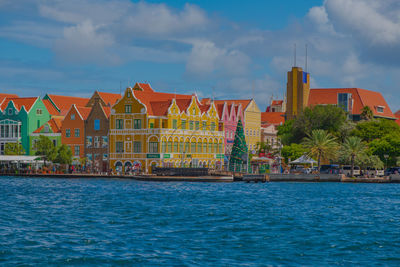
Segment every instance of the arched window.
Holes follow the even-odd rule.
[[[195,153],[196,151],[196,143],[195,142],[191,142],[191,153]]]

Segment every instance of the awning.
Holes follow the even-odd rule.
[[[313,164],[317,163],[317,162],[305,154],[303,155],[297,159],[293,161],[290,162],[290,164]]]
[[[9,162],[13,161],[18,162],[35,162],[39,160],[41,160],[41,156],[35,156],[17,155],[0,155],[0,162],[2,161]]]

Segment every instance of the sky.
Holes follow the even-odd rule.
[[[228,1],[208,0],[185,1],[73,0],[64,1],[52,0],[0,0],[0,93],[16,93],[22,96],[43,96],[48,93],[90,97],[95,90],[118,93],[137,82],[149,82],[156,91],[183,93],[218,99],[254,98],[261,110],[265,110],[271,98],[282,98],[286,90],[286,77],[294,62],[294,45],[296,44],[296,65],[305,68],[305,46],[309,47],[307,71],[311,74],[311,88],[357,87],[381,92],[394,112],[400,109],[400,95],[397,86],[400,81],[400,0],[348,0],[266,1],[260,0],[246,1],[232,0]]]

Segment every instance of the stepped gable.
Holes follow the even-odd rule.
[[[337,105],[338,103],[338,93],[352,93],[353,105],[352,114],[362,114],[362,107],[369,106],[375,116],[385,118],[396,119],[392,112],[390,108],[381,94],[381,93],[364,89],[356,88],[315,88],[310,90],[310,93],[308,103],[309,106],[318,105],[324,105],[328,104]],[[378,112],[379,107],[383,107],[383,112]]]
[[[42,101],[50,115],[55,116],[55,115],[59,115],[59,113],[57,109],[55,107],[51,102],[49,99],[43,99]]]
[[[99,95],[104,102],[107,106],[113,106],[122,96],[119,94],[103,92],[98,92]]]
[[[261,124],[270,124],[279,125],[284,123],[285,122],[285,118],[284,117],[285,113],[283,112],[262,112],[261,115]]]
[[[251,99],[239,99],[235,100],[214,100],[214,103],[218,104],[221,103],[228,102],[226,103],[231,104],[233,103],[237,105],[237,107],[240,103],[241,104],[243,108],[243,110],[251,103]]]
[[[66,115],[66,114],[69,110],[73,104],[84,107],[88,103],[89,99],[89,98],[76,97],[68,96],[57,95],[47,94],[51,101],[61,113],[61,115]]]
[[[52,118],[47,122],[34,131],[33,133],[41,133],[45,126],[45,124],[48,124],[50,127],[52,132],[55,133],[61,133],[62,118]]]
[[[12,101],[19,112],[21,110],[22,106],[24,106],[26,111],[29,112],[31,108],[34,104],[37,101],[38,97],[25,97],[21,98],[5,98],[1,105],[1,110],[4,111],[10,101]]]

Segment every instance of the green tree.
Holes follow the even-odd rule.
[[[392,134],[388,134],[378,139],[378,138],[369,143],[369,150],[371,154],[379,156],[379,158],[389,166],[393,166],[397,164],[397,159],[400,155],[400,134],[398,133],[394,133]],[[384,155],[388,155],[388,160],[387,158],[386,160]]]
[[[302,144],[299,144],[293,143],[291,144],[283,147],[281,153],[282,157],[286,158],[285,159],[285,162],[288,163],[289,161],[289,159],[294,160],[300,157],[305,153],[307,152],[307,151]]]
[[[359,137],[355,136],[351,136],[351,137],[346,138],[345,142],[343,143],[341,152],[346,158],[350,159],[351,169],[351,177],[355,176],[354,175],[354,168],[356,160],[358,157],[366,153],[366,146]]]
[[[5,155],[25,155],[25,151],[20,143],[6,143],[5,146],[4,151]]]
[[[377,155],[370,155],[367,153],[363,153],[365,154],[361,154],[356,160],[356,164],[358,165],[364,170],[370,167],[377,169],[382,169],[384,168],[384,164],[381,160]]]
[[[335,136],[337,137],[339,142],[343,143],[346,139],[347,138],[351,136],[356,126],[356,125],[353,121],[349,120],[348,120],[344,122],[339,129],[339,130]]]
[[[321,160],[331,160],[336,158],[337,153],[338,145],[334,136],[325,130],[318,129],[314,130],[304,139],[303,144],[306,149],[311,157],[318,159],[318,170],[320,172]]]
[[[256,148],[257,154],[261,153],[265,153],[272,152],[272,148],[270,144],[265,142],[257,142],[256,144]]]
[[[292,121],[288,121],[282,126],[278,127],[278,133],[284,145],[288,145],[292,143],[301,143],[304,138],[311,134],[312,130],[319,129],[325,130],[334,135],[337,136],[340,129],[347,119],[346,113],[339,107],[332,105],[317,105],[310,107],[306,107],[300,115]]]
[[[356,126],[352,134],[359,137],[364,141],[368,143],[376,139],[384,137],[386,135],[400,134],[400,127],[395,121],[386,119],[373,119],[375,120],[359,122]]]
[[[234,143],[232,147],[232,150],[229,161],[230,170],[235,170],[233,171],[241,170],[241,167],[245,160],[248,160],[247,157],[248,148],[247,147],[242,123],[240,119],[239,120],[237,124],[235,136]]]
[[[36,155],[38,155],[42,156],[44,161],[45,166],[47,161],[52,161],[56,158],[57,154],[57,150],[49,137],[42,135],[40,135],[38,140],[37,141],[34,145],[34,150],[36,150]]]
[[[57,155],[55,161],[56,163],[63,164],[68,164],[68,165],[72,164],[72,152],[70,148],[67,145],[63,144],[58,148]]]
[[[373,119],[374,117],[374,115],[370,107],[369,106],[365,106],[362,108],[361,119],[364,120],[369,121]]]

